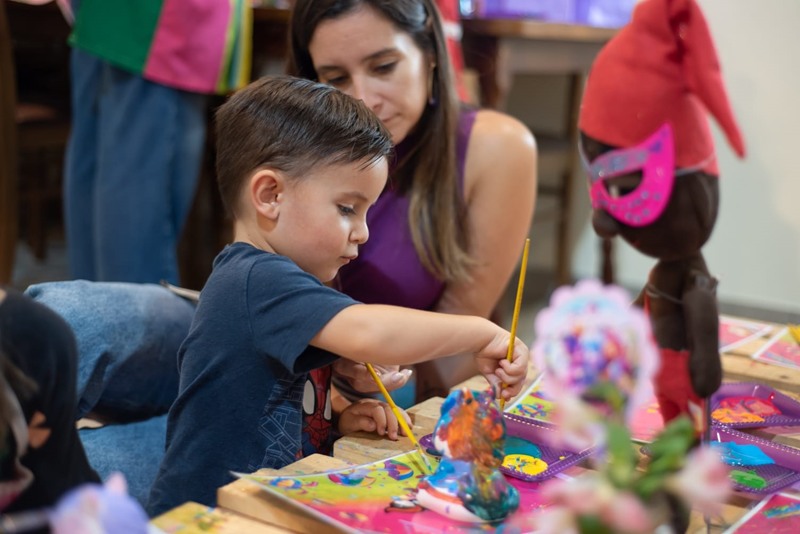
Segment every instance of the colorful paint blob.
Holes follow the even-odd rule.
[[[366,471],[362,470],[354,470],[356,471],[342,472],[335,474],[330,474],[329,477],[331,481],[337,484],[345,486],[370,486],[375,480],[375,478],[368,476]]]
[[[774,464],[774,460],[764,453],[758,445],[747,444],[743,445],[733,442],[723,442],[713,441],[711,444],[712,449],[720,455],[720,459],[729,466],[756,466]]]
[[[527,455],[536,458],[541,458],[542,454],[540,448],[535,444],[528,440],[518,437],[511,436],[506,438],[504,449],[506,456],[513,455]]]
[[[746,472],[737,470],[733,470],[729,473],[729,477],[735,482],[741,485],[755,489],[763,489],[767,484],[766,480],[760,476],[756,474],[756,472],[752,470]]]
[[[537,475],[547,470],[548,464],[539,458],[522,454],[506,455],[502,466],[527,475]]]
[[[761,422],[770,416],[781,415],[782,411],[772,403],[772,399],[766,399],[750,396],[741,396],[739,397],[730,397],[723,399],[720,403],[718,408],[712,413],[712,417],[717,420],[724,423]]]
[[[763,514],[769,519],[782,519],[794,516],[800,516],[800,503],[789,504],[766,510]]]
[[[295,479],[289,478],[279,478],[272,481],[271,480],[271,484],[276,487],[287,489],[298,489],[302,486],[301,482]]]
[[[712,418],[722,423],[740,423],[763,422],[763,418],[755,414],[749,412],[727,408],[718,408],[712,412]]]
[[[414,470],[409,466],[394,460],[388,460],[384,463],[389,477],[398,481],[404,480],[414,475]]]

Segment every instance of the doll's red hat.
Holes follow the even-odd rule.
[[[745,146],[726,93],[716,52],[705,18],[695,0],[645,0],[636,6],[631,21],[601,50],[591,70],[582,102],[579,127],[585,134],[603,143],[621,148],[634,146],[648,137],[667,121],[672,125],[675,142],[676,168],[700,166],[707,173],[718,176],[718,168],[706,113],[710,112],[721,127],[733,149],[740,158],[745,156]]]

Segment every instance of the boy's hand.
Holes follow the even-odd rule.
[[[355,390],[364,393],[379,393],[379,389],[364,363],[357,362],[344,358],[340,358],[333,365],[333,370],[336,374],[345,378]],[[413,372],[411,369],[399,370],[399,366],[373,364],[373,368],[378,375],[387,391],[392,391],[398,389],[406,384]]]
[[[399,432],[404,435],[394,414],[388,404],[374,399],[362,399],[352,404],[340,413],[338,427],[340,434],[345,435],[356,431],[377,432],[380,436],[387,435],[392,440],[397,440]],[[398,409],[410,427],[412,423],[409,417],[404,410]]]
[[[506,331],[498,328],[498,332],[493,341],[474,355],[479,370],[486,378],[493,388],[500,388],[504,383],[506,387],[502,389],[498,398],[509,399],[518,394],[521,390],[528,371],[529,359],[529,348],[518,338],[516,339],[511,363],[506,359],[510,338],[510,334]]]

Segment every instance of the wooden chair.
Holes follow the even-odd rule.
[[[47,231],[53,205],[59,210],[62,192],[63,157],[70,131],[68,69],[66,57],[66,38],[70,29],[55,5],[43,6],[32,6],[0,0],[0,80],[0,134],[2,141],[0,168],[0,188],[2,192],[0,220],[0,283],[11,282],[16,246],[20,231],[20,216],[24,214],[25,236],[35,256],[41,260],[45,256]],[[23,42],[46,48],[51,44],[61,45],[63,54],[51,55],[49,68],[56,71],[55,76],[49,76],[30,92],[18,91],[18,80],[15,65],[15,42]],[[26,74],[32,74],[40,66],[25,59]],[[35,47],[27,57],[43,57]]]
[[[0,142],[0,283],[8,283],[12,275],[18,231],[18,199],[17,170],[16,85],[12,54],[10,31],[4,1],[0,6],[0,81]]]

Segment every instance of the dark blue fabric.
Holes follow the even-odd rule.
[[[166,453],[148,501],[148,512],[155,516],[189,500],[209,505],[216,505],[216,490],[234,479],[229,471],[250,472],[263,468],[282,468],[310,451],[303,443],[304,412],[310,416],[317,415],[310,441],[323,446],[330,446],[329,372],[311,371],[325,368],[337,358],[334,354],[308,346],[311,339],[340,311],[357,302],[345,295],[322,285],[318,279],[304,272],[287,258],[262,251],[243,243],[234,243],[223,250],[215,260],[213,272],[202,292],[189,334],[177,354],[180,376],[179,394],[168,415]],[[320,420],[319,412],[327,416],[327,421]]]

